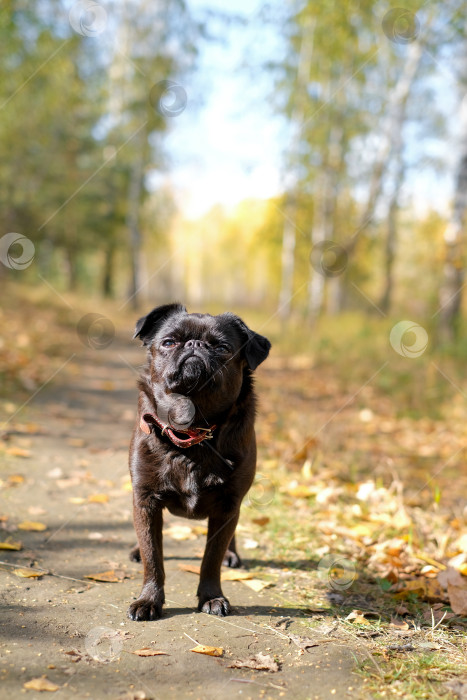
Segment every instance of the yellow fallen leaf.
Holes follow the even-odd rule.
[[[22,548],[22,543],[20,542],[11,542],[5,541],[7,542],[0,542],[0,550],[20,551]]]
[[[254,579],[248,580],[243,580],[242,582],[247,586],[256,592],[260,592],[265,588],[271,585],[273,585],[269,582],[268,582],[252,578]]]
[[[316,490],[311,487],[304,485],[295,485],[293,486],[289,486],[281,489],[282,492],[293,497],[303,498],[307,498],[316,495]]]
[[[196,525],[191,527],[192,531],[195,535],[207,535],[208,530],[206,526],[198,525]]]
[[[363,523],[360,523],[348,529],[349,534],[353,537],[358,539],[364,537],[371,537],[375,530],[375,528]]]
[[[5,452],[9,455],[25,458],[29,458],[31,456],[31,452],[29,450],[14,446],[13,446],[6,448]]]
[[[420,559],[430,565],[435,567],[439,570],[445,570],[446,566],[440,562],[427,555],[422,552],[418,552],[415,554],[416,558]]]
[[[127,492],[131,492],[132,490],[132,483],[130,478],[127,478],[122,485],[122,490],[126,491]]]
[[[223,655],[223,648],[201,645],[200,644],[190,650],[190,651],[202,654],[211,656],[220,657]]]
[[[141,657],[151,657],[159,655],[168,655],[165,651],[160,651],[148,648],[143,648],[141,649],[130,652],[133,654],[137,655]]]
[[[425,599],[444,600],[446,597],[442,587],[438,580],[436,579],[424,577],[419,577],[416,579],[400,581],[390,587],[389,591],[396,593],[398,598],[408,597],[409,593],[414,593]]]
[[[17,485],[25,482],[25,478],[23,475],[17,474],[12,474],[14,475],[10,475],[7,477],[7,481],[8,485]]]
[[[229,568],[221,571],[221,581],[243,581],[247,579],[253,579],[253,575],[250,572],[238,569]]]
[[[199,575],[200,573],[200,568],[199,566],[183,564],[179,564],[179,568],[180,570]]]
[[[93,574],[85,575],[84,578],[100,582],[119,582],[123,581],[125,575],[120,572],[117,572],[113,570],[110,570],[105,572]]]
[[[13,570],[13,572],[16,576],[24,578],[39,578],[43,576],[43,575],[48,572],[44,571],[38,571],[31,568],[18,568]]]
[[[350,622],[354,622],[358,624],[367,625],[371,623],[364,617],[365,613],[360,610],[354,609],[345,619]]]
[[[196,539],[196,536],[193,532],[191,527],[187,525],[175,525],[175,524],[163,530],[163,534],[168,536],[175,540],[179,541]]]
[[[88,502],[91,503],[106,503],[110,500],[108,494],[103,493],[105,494],[100,493],[102,494],[98,494],[90,495],[88,498]]]
[[[467,563],[461,564],[458,570],[462,575],[467,576]]]
[[[45,676],[43,677],[35,678],[23,684],[23,687],[28,690],[44,691],[48,691],[53,692],[57,691],[61,687],[49,681]]]
[[[69,503],[77,505],[81,505],[87,502],[85,498],[81,497],[70,497],[68,500]]]
[[[41,522],[35,521],[30,521],[26,520],[18,524],[18,529],[29,531],[43,531],[47,529],[47,525]]]

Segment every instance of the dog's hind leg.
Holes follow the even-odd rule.
[[[236,549],[236,545],[235,534],[234,534],[229,544],[223,560],[223,565],[232,568],[238,568],[242,566],[242,562],[240,558]]]
[[[130,551],[129,557],[130,561],[137,562],[141,562],[141,558],[140,549],[138,544],[136,544]]]

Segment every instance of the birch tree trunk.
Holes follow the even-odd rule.
[[[399,207],[398,203],[400,191],[404,177],[405,168],[402,156],[402,138],[400,138],[398,149],[395,173],[393,187],[389,199],[387,210],[384,268],[385,273],[384,288],[379,305],[381,310],[386,314],[390,311],[392,302],[394,282],[393,269],[397,246],[397,216]]]
[[[445,341],[453,341],[458,334],[462,299],[462,294],[465,276],[464,260],[466,235],[465,226],[465,216],[467,205],[467,92],[461,102],[460,113],[460,140],[458,152],[459,156],[455,185],[454,198],[451,217],[444,234],[445,248],[445,256],[442,281],[439,296],[440,311],[439,316],[439,334],[441,339]]]
[[[407,57],[403,70],[392,92],[387,109],[388,115],[381,136],[380,147],[374,163],[366,204],[356,230],[348,242],[346,248],[349,255],[353,252],[359,238],[373,219],[375,211],[381,192],[385,173],[394,151],[394,144],[397,144],[400,138],[406,115],[406,109],[407,101],[419,67],[423,50],[423,45],[420,39],[416,39],[408,46]]]
[[[284,321],[290,316],[293,293],[295,244],[296,240],[295,222],[296,216],[296,195],[292,203],[291,198],[287,199],[284,215],[284,223],[282,243],[281,268],[281,281],[278,312],[280,318]],[[311,60],[313,52],[313,44],[315,20],[307,17],[304,24],[297,70],[296,87],[296,97],[291,119],[295,129],[291,148],[292,158],[298,153],[303,122],[306,109],[306,91]],[[295,181],[290,188],[295,196],[297,187]]]
[[[129,240],[130,266],[131,270],[129,294],[129,299],[134,310],[138,309],[139,301],[139,292],[141,288],[141,246],[142,242],[139,224],[140,207],[142,190],[143,167],[146,133],[144,132],[139,134],[138,141],[135,145],[136,159],[132,166],[129,188],[128,199],[127,224]]]

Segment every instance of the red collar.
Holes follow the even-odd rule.
[[[140,429],[146,434],[150,434],[152,426],[158,426],[162,431],[162,435],[166,434],[177,447],[184,448],[188,448],[205,440],[213,438],[213,432],[216,428],[215,424],[209,428],[201,428],[175,429],[175,431],[168,425],[163,423],[155,414],[149,413],[144,413],[140,419]],[[186,434],[190,437],[184,439],[177,437],[176,433]]]

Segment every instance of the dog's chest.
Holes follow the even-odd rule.
[[[206,469],[190,460],[186,459],[171,467],[164,475],[164,486],[163,491],[160,495],[164,505],[174,514],[197,518],[206,517],[212,509],[213,502],[221,499],[221,488],[225,482],[225,478],[219,474]]]

